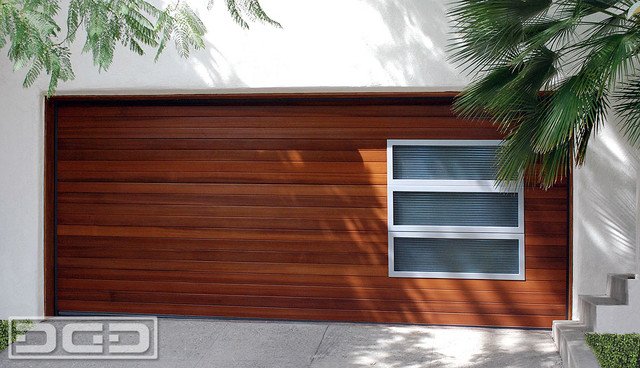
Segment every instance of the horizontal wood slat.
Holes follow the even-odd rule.
[[[174,217],[164,216],[116,215],[105,215],[101,216],[77,214],[58,215],[58,224],[110,225],[133,226],[178,227],[199,227],[261,229],[286,229],[360,231],[386,231],[387,227],[386,222],[377,220],[355,219],[340,219],[266,218],[230,217],[211,217],[189,216]]]
[[[179,261],[151,260],[145,259],[143,263],[139,260],[121,259],[73,258],[59,258],[57,264],[61,268],[76,268],[138,270],[200,271],[205,272],[235,272],[261,274],[269,274],[273,273],[294,275],[301,274],[322,276],[327,275],[353,276],[362,277],[375,276],[379,277],[388,275],[385,268],[358,265],[324,264],[276,263],[263,263],[251,262]],[[546,268],[541,269],[529,268],[526,271],[526,278],[533,280],[566,280],[566,271]]]
[[[418,116],[414,117],[394,116],[381,117],[377,116],[341,116],[332,118],[307,116],[296,117],[276,116],[264,116],[260,117],[244,116],[173,117],[163,116],[152,117],[96,116],[84,116],[80,117],[68,117],[59,121],[58,128],[79,131],[83,129],[114,129],[118,130],[136,128],[172,129],[179,128],[192,128],[207,129],[223,127],[240,129],[253,128],[269,129],[278,128],[287,128],[304,129],[313,128],[325,130],[329,128],[378,128],[389,129],[389,127],[400,128],[443,128],[488,127],[492,125],[488,122],[474,121],[472,122],[456,118],[452,116]]]
[[[386,186],[382,185],[359,186],[355,185],[255,185],[231,184],[182,184],[168,183],[164,184],[152,183],[96,183],[74,182],[63,182],[58,185],[58,193],[157,193],[180,194],[205,194],[228,195],[314,195],[373,196],[386,197]]]
[[[93,172],[91,171],[106,172],[117,171],[154,172],[242,172],[285,173],[321,173],[334,174],[358,172],[376,174],[386,174],[386,162],[357,163],[345,162],[341,163],[331,162],[297,162],[283,161],[275,163],[271,162],[236,161],[230,162],[200,161],[166,161],[160,162],[152,161],[58,161],[58,168],[61,172],[70,171]]]
[[[62,181],[88,181],[139,182],[146,183],[150,182],[173,183],[209,183],[213,182],[224,183],[236,183],[245,184],[249,183],[260,184],[300,184],[369,185],[384,185],[386,181],[386,174],[352,173],[331,174],[323,173],[308,173],[304,172],[292,173],[281,173],[277,172],[269,173],[225,172],[98,172],[76,171],[63,171],[59,173],[58,179]]]
[[[238,291],[234,290],[232,295],[222,294],[195,294],[182,291],[175,293],[169,293],[157,291],[149,292],[119,291],[73,290],[61,289],[59,295],[66,300],[87,300],[115,302],[169,303],[173,304],[220,305],[243,307],[259,307],[316,308],[342,310],[375,310],[394,311],[401,310],[413,312],[470,313],[500,314],[504,313],[526,315],[545,315],[558,316],[564,312],[564,306],[560,304],[551,305],[543,304],[522,303],[518,304],[492,303],[488,302],[479,307],[468,303],[454,302],[403,300],[395,300],[388,297],[381,299],[324,298],[316,295],[308,297],[292,296],[273,296],[237,295]],[[266,294],[270,294],[268,290],[262,290]]]
[[[143,258],[151,260],[163,260],[212,261],[223,262],[227,261],[238,262],[294,263],[341,264],[370,265],[381,265],[386,266],[387,258],[387,253],[357,253],[353,252],[345,253],[313,252],[287,252],[276,250],[262,252],[254,251],[232,251],[228,250],[218,251],[154,250],[150,252],[149,249],[95,248],[69,248],[59,247],[58,256],[64,257],[119,259],[138,259]]]
[[[138,313],[168,315],[189,315],[193,316],[212,315],[222,317],[237,317],[241,311],[243,317],[250,318],[286,319],[301,320],[326,320],[326,316],[331,316],[332,321],[348,321],[359,322],[382,321],[393,323],[437,324],[452,325],[497,326],[547,328],[560,316],[547,316],[504,314],[448,313],[397,311],[362,310],[353,311],[329,309],[303,308],[247,307],[178,304],[158,303],[141,303],[107,302],[64,300],[59,302],[59,307],[66,311],[86,312],[87,311],[107,313],[116,310],[122,313]]]
[[[386,199],[382,197],[344,196],[337,195],[333,196],[285,195],[240,195],[174,194],[170,196],[159,194],[143,194],[137,193],[133,194],[113,193],[60,193],[57,199],[62,203],[112,203],[135,204],[168,204],[202,206],[239,206],[298,207],[341,207],[356,208],[363,207],[370,208],[385,207]]]
[[[157,249],[174,249],[186,251],[195,250],[204,250],[215,251],[219,250],[256,251],[312,252],[345,253],[355,252],[384,253],[387,249],[387,242],[369,242],[351,241],[339,242],[333,241],[329,242],[296,240],[290,241],[276,241],[268,239],[211,239],[175,238],[125,237],[67,236],[57,236],[58,248],[70,247],[90,249],[94,247],[101,248],[107,248],[111,247],[122,248]]]
[[[342,299],[366,299],[416,301],[422,302],[437,301],[455,302],[460,301],[479,300],[489,303],[500,302],[505,297],[500,295],[499,290],[467,290],[427,289],[402,289],[362,287],[356,296],[348,287],[340,287],[297,285],[242,284],[224,283],[200,283],[141,281],[130,281],[87,279],[68,279],[60,278],[59,283],[60,289],[83,291],[110,291],[117,289],[124,291],[180,293],[181,292],[196,294],[216,294],[229,295],[234,294],[246,296],[255,295],[257,290],[259,295],[272,295],[282,297],[303,297],[307,298],[316,297]],[[564,304],[564,299],[560,293],[554,294],[539,292],[518,291],[513,293],[513,299],[523,303],[537,304],[543,306],[547,304],[553,305]]]
[[[268,207],[251,205],[247,206],[208,206],[200,205],[196,206],[176,205],[131,204],[123,203],[108,204],[88,203],[62,203],[58,204],[61,214],[89,214],[96,215],[125,214],[150,216],[160,214],[168,216],[242,217],[291,218],[315,218],[338,219],[377,219],[381,221],[386,221],[386,208],[356,208],[334,207]]]
[[[445,128],[437,128],[424,127],[399,129],[383,128],[338,128],[324,129],[302,128],[265,128],[261,129],[249,128],[169,128],[162,129],[132,128],[111,129],[107,128],[87,128],[59,129],[59,138],[98,138],[111,139],[134,138],[154,139],[171,138],[196,139],[309,139],[410,139],[416,136],[428,136],[432,139],[451,139],[451,129]],[[494,130],[478,127],[466,127],[458,133],[457,139],[501,139],[501,134]]]
[[[187,100],[95,98],[60,97],[57,103],[56,225],[57,310],[68,312],[125,313],[350,321],[542,327],[549,328],[552,320],[566,318],[568,189],[564,184],[546,191],[533,188],[525,189],[525,281],[388,278],[387,187],[387,139],[501,139],[501,134],[487,121],[469,121],[456,118],[450,110],[451,99],[418,95],[378,96],[290,97],[242,96]]]
[[[260,151],[269,150],[293,150],[346,151],[354,151],[368,149],[386,149],[386,139],[369,140],[363,139],[353,139],[349,140],[341,139],[175,139],[135,139],[131,138],[125,139],[83,138],[79,139],[59,139],[58,146],[60,150],[112,150],[116,147],[125,150],[246,150],[256,150]]]
[[[255,273],[222,273],[202,272],[189,271],[179,272],[171,271],[149,270],[109,269],[59,268],[59,278],[78,279],[92,279],[115,280],[124,284],[132,280],[140,281],[165,282],[180,282],[198,284],[220,283],[238,285],[259,285],[316,287],[320,286],[335,287],[344,291],[365,288],[379,288],[395,290],[407,295],[425,295],[431,290],[438,290],[451,291],[450,295],[486,291],[535,292],[552,295],[561,299],[566,296],[566,285],[564,280],[539,280],[513,281],[458,279],[390,278],[386,276],[377,277],[373,276],[355,278],[342,275],[327,275],[320,277],[313,275],[298,274],[294,275],[280,274],[261,274],[257,278]],[[501,298],[509,298],[509,294],[505,293],[499,294]]]
[[[347,116],[361,116],[378,118],[382,116],[399,117],[407,116],[414,117],[437,116],[454,117],[448,102],[441,104],[414,104],[390,105],[380,104],[365,106],[349,105],[348,108],[329,103],[311,108],[307,106],[273,106],[242,104],[242,108],[225,106],[184,106],[180,104],[172,104],[148,106],[143,105],[133,106],[99,106],[88,104],[80,106],[66,106],[58,111],[58,116],[60,120],[71,117],[101,117],[105,118],[118,117],[141,117],[145,118],[154,117],[176,117],[180,118],[196,116],[207,117],[225,116],[256,117],[281,117],[285,116],[306,117],[341,118]]]
[[[386,162],[386,150],[382,149],[376,150],[372,149],[324,151],[312,150],[202,150],[182,150],[178,149],[170,150],[118,150],[108,149],[102,150],[92,149],[70,150],[59,151],[59,160],[64,161],[154,161],[237,161],[265,161],[312,162]]]

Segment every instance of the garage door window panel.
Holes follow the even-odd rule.
[[[507,279],[524,280],[524,206],[522,184],[502,188],[497,186],[495,178],[495,163],[500,141],[428,140],[411,141],[407,140],[388,140],[389,249],[389,275],[399,277],[426,277]]]

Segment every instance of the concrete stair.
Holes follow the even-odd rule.
[[[562,320],[553,322],[552,335],[558,351],[561,356],[564,368],[598,368],[600,367],[595,356],[585,341],[585,333],[589,332],[586,326],[579,321]]]
[[[564,368],[599,368],[598,364],[594,354],[585,342],[585,333],[589,332],[604,333],[616,333],[623,334],[627,333],[640,332],[640,280],[635,275],[627,274],[613,274],[608,276],[608,294],[599,296],[585,295],[579,296],[578,313],[579,321],[553,321],[552,335],[563,361]]]

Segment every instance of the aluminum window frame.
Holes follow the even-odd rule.
[[[468,233],[434,232],[395,232],[389,232],[389,277],[396,277],[425,278],[469,279],[519,280],[525,280],[525,271],[524,234],[506,233],[482,233],[478,232]],[[518,274],[494,273],[453,272],[433,272],[411,271],[395,271],[394,267],[395,255],[393,251],[395,238],[412,238],[431,239],[435,238],[458,239],[514,239],[518,240]]]
[[[394,179],[393,164],[393,146],[499,146],[503,142],[499,140],[462,140],[450,139],[428,140],[408,140],[388,139],[387,144],[387,192],[388,214],[388,231],[389,277],[436,278],[469,279],[525,280],[524,235],[524,187],[521,181],[513,185],[498,187],[496,180],[453,180],[403,179]],[[517,274],[488,273],[394,271],[394,237],[464,238],[475,239],[518,239],[518,246],[519,262]],[[403,191],[410,192],[458,192],[513,193],[517,195],[518,201],[518,227],[486,226],[447,226],[425,225],[395,225],[394,220],[394,193]]]

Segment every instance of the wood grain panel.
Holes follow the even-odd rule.
[[[225,106],[183,106],[179,104],[172,104],[173,106],[163,106],[156,104],[152,106],[147,106],[143,103],[133,106],[106,106],[97,104],[84,104],[73,106],[73,102],[57,113],[60,120],[71,117],[101,117],[105,118],[138,117],[146,118],[153,117],[176,117],[180,118],[196,116],[207,117],[225,116],[256,117],[304,117],[341,118],[347,116],[358,116],[378,118],[382,116],[399,117],[407,116],[414,117],[432,117],[437,116],[454,117],[449,103],[435,104],[430,103],[422,104],[405,104],[397,105],[385,104],[362,106],[355,104],[349,104],[347,108],[330,103],[322,105],[318,104],[313,109],[306,106],[272,106],[243,104],[242,108]]]
[[[263,218],[229,217],[159,216],[119,215],[106,215],[62,214],[57,217],[60,225],[69,224],[80,224],[104,226],[112,225],[127,226],[185,227],[210,227],[231,229],[235,228],[248,229],[284,229],[358,231],[386,231],[387,227],[385,223],[377,220],[355,219],[338,219],[298,218],[293,217],[287,218]]]
[[[366,149],[386,149],[386,139],[371,140],[359,139],[352,140],[340,139],[304,139],[297,140],[289,139],[131,139],[112,139],[82,138],[80,139],[58,139],[58,146],[61,151],[70,149],[77,150],[111,150],[115,148],[127,150],[254,150],[262,151],[267,150],[293,150],[344,151]]]
[[[190,128],[207,129],[219,127],[230,128],[305,128],[318,128],[324,130],[328,128],[382,128],[386,129],[390,127],[399,128],[462,128],[470,126],[470,122],[450,116],[441,117],[423,116],[410,117],[396,116],[381,117],[377,116],[340,116],[329,119],[325,117],[304,116],[298,117],[269,116],[255,117],[250,116],[244,117],[211,116],[207,117],[169,117],[165,116],[149,117],[132,117],[120,116],[108,117],[95,115],[97,116],[68,117],[60,121],[58,125],[60,129],[88,129],[103,128],[120,130],[127,128],[148,128],[161,129]],[[474,127],[490,126],[489,122],[475,121]]]
[[[386,162],[386,149],[370,149],[325,151],[313,150],[200,150],[182,150],[178,149],[170,150],[120,150],[106,149],[102,150],[92,149],[79,149],[77,150],[64,150],[59,153],[59,159],[63,161],[71,161],[75,160],[84,161],[176,161],[196,161],[200,160],[205,161],[281,161],[286,160],[291,162]]]
[[[303,184],[366,185],[386,185],[387,174],[350,173],[336,174],[299,172],[295,173],[259,172],[255,173],[239,172],[131,172],[58,171],[58,181],[75,181],[88,182],[99,181],[157,183],[208,183],[215,182],[219,183],[262,184]],[[551,205],[550,209],[555,208]],[[544,206],[538,208],[544,209]]]
[[[381,299],[323,298],[315,295],[310,297],[290,296],[237,295],[237,291],[230,295],[218,293],[214,294],[190,293],[183,291],[175,293],[169,293],[157,291],[150,292],[79,290],[71,290],[61,289],[59,295],[66,300],[86,300],[110,302],[129,302],[158,303],[235,306],[239,308],[247,307],[306,308],[315,308],[345,310],[368,310],[372,309],[388,311],[395,311],[400,310],[412,312],[477,313],[476,308],[468,303],[452,302],[403,300],[399,301],[387,298]],[[486,302],[483,306],[483,313],[493,314],[510,313],[541,315],[556,315],[564,312],[564,306],[560,304],[550,305],[527,303],[511,304]]]
[[[381,321],[392,323],[436,324],[451,325],[498,326],[548,328],[558,316],[545,316],[514,314],[482,314],[477,311],[473,313],[447,313],[396,311],[362,310],[352,311],[346,310],[303,308],[245,307],[177,304],[159,303],[133,303],[62,300],[59,307],[63,310],[73,312],[91,311],[101,313],[112,313],[115,309],[120,313],[136,313],[170,315],[188,315],[195,316],[212,315],[220,317],[237,317],[240,310],[244,318],[288,319],[299,320],[326,320],[326,316],[331,316],[331,320],[336,321],[369,322],[374,321]]]
[[[163,204],[205,206],[243,206],[290,207],[321,207],[376,208],[385,207],[385,197],[343,196],[339,195],[329,196],[287,195],[241,195],[175,194],[170,195],[156,194],[145,194],[137,193],[133,194],[113,193],[59,193],[58,200],[62,203],[111,203],[134,204]]]
[[[122,128],[117,130],[108,128],[78,128],[60,129],[59,134],[60,138],[83,138],[122,139],[133,138],[156,139],[168,138],[197,139],[336,139],[344,138],[349,139],[409,139],[419,136],[428,136],[432,139],[451,139],[451,129],[445,128],[437,128],[423,127],[398,129],[386,128],[333,128],[329,129],[299,128],[294,129],[288,128],[266,128],[262,129],[248,128],[172,128],[159,129],[139,128]],[[460,129],[457,138],[462,139],[500,139],[501,135],[494,130],[473,126],[467,126]]]
[[[386,162],[373,162],[367,163],[359,162],[293,162],[284,160],[280,162],[265,162],[243,161],[224,162],[208,161],[165,161],[161,162],[153,161],[58,161],[58,172],[73,171],[90,172],[94,171],[103,172],[119,172],[124,171],[145,172],[149,171],[154,172],[251,172],[278,173],[325,173],[329,174],[354,173],[386,174]]]
[[[319,264],[343,264],[366,265],[386,265],[387,259],[387,253],[371,253],[349,252],[338,253],[320,252],[287,252],[280,250],[276,250],[260,252],[256,251],[212,251],[206,250],[196,251],[174,250],[155,250],[151,252],[147,249],[97,248],[72,248],[58,247],[58,257],[106,258],[110,260],[119,259],[175,260],[199,261],[236,262],[296,263]]]
[[[67,192],[74,193],[150,193],[189,194],[243,195],[314,195],[371,196],[386,197],[386,186],[380,185],[359,186],[355,185],[288,185],[284,184],[276,185],[216,184],[182,184],[168,183],[164,184],[150,183],[95,183],[73,182],[65,182],[58,185],[58,192],[63,193]]]
[[[75,279],[59,278],[59,285],[61,289],[72,290],[91,290],[110,291],[116,289],[124,291],[157,292],[209,294],[244,295],[268,295],[290,297],[301,297],[346,298],[419,301],[427,302],[438,300],[444,301],[459,300],[464,297],[468,300],[481,300],[487,302],[494,302],[501,299],[500,289],[488,290],[471,290],[429,289],[408,289],[364,287],[360,287],[359,293],[355,296],[349,288],[338,286],[282,285],[258,284],[219,283],[197,283],[154,281],[130,281],[95,279]],[[561,295],[543,292],[527,291],[515,291],[513,298],[523,303],[527,301],[544,306],[544,303],[563,305],[564,301]]]
[[[250,206],[205,206],[201,205],[195,206],[175,205],[129,204],[125,203],[117,204],[75,203],[57,203],[61,214],[76,214],[109,215],[117,214],[124,215],[140,215],[151,216],[159,214],[167,216],[193,216],[216,217],[242,217],[275,218],[312,218],[335,219],[374,219],[386,222],[386,208],[356,208],[334,207],[258,207],[254,205]]]
[[[113,280],[124,285],[133,280],[144,282],[175,282],[189,284],[211,284],[213,279],[217,283],[244,286],[261,285],[268,285],[276,287],[285,286],[298,286],[311,289],[322,286],[338,288],[349,295],[354,295],[352,288],[362,289],[377,288],[390,289],[396,292],[418,300],[428,300],[422,297],[434,290],[442,290],[460,294],[467,294],[485,291],[536,292],[552,295],[559,300],[564,300],[566,289],[566,283],[562,280],[538,280],[528,279],[524,281],[478,280],[456,279],[431,279],[375,277],[361,277],[357,278],[340,275],[327,275],[322,277],[300,274],[293,275],[279,274],[262,274],[257,278],[255,274],[241,273],[219,273],[215,276],[210,272],[201,272],[187,271],[181,272],[154,270],[147,271],[120,269],[59,268],[59,275],[61,279],[81,279],[91,283],[93,279],[108,280]],[[508,293],[498,294],[504,299],[510,298]]]
[[[136,313],[261,318],[539,327],[550,328],[552,320],[566,317],[568,204],[566,184],[546,191],[528,187],[525,192],[525,281],[388,278],[387,189],[386,139],[498,139],[502,137],[489,122],[460,120],[451,113],[451,96],[439,94],[368,95],[286,95],[198,96],[188,99],[157,97],[57,97],[48,106],[48,129],[57,122],[56,153],[47,155],[48,168],[55,168],[55,187],[55,212],[47,222],[57,224],[49,242],[55,245],[57,312]]]
[[[387,240],[379,242],[346,241],[342,242],[332,241],[328,242],[295,240],[291,241],[277,241],[266,239],[211,239],[175,238],[153,238],[101,236],[57,236],[58,248],[82,248],[89,249],[94,247],[101,248],[121,248],[154,250],[159,249],[173,249],[185,251],[200,250],[216,251],[220,250],[229,251],[233,250],[262,252],[266,251],[347,253],[352,252],[383,253],[387,251]]]

